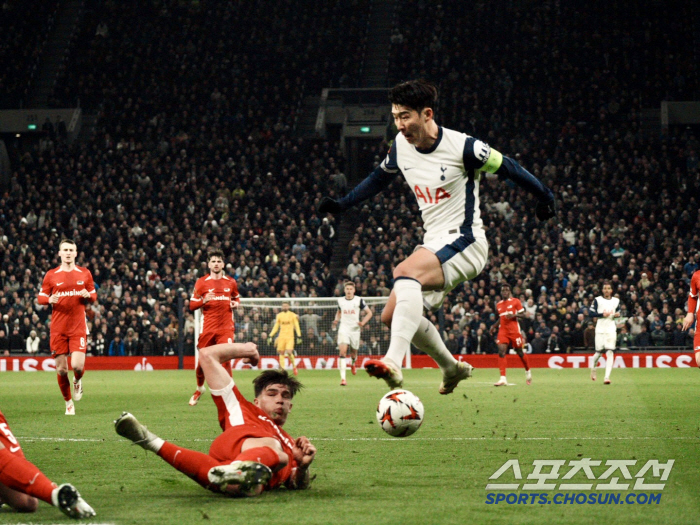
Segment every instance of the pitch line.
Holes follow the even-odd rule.
[[[455,437],[413,437],[401,440],[389,437],[377,437],[343,438],[315,437],[308,438],[313,442],[355,442],[366,441],[370,442],[377,441],[428,441],[447,442],[470,441],[577,441],[651,441],[655,440],[674,441],[683,441],[700,440],[700,436],[680,436],[668,437],[664,436],[618,437],[605,437],[601,436],[585,437],[525,437],[493,436],[463,437],[457,436]],[[90,438],[37,437],[29,436],[16,436],[22,442],[104,442],[106,439]],[[216,436],[209,438],[179,438],[173,441],[180,443],[185,442],[211,442]]]

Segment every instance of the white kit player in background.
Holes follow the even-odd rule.
[[[423,306],[432,310],[438,309],[448,293],[461,283],[476,278],[487,264],[488,246],[479,208],[479,183],[482,172],[492,173],[512,181],[536,197],[535,214],[540,221],[548,220],[556,215],[554,196],[548,188],[515,161],[503,155],[485,143],[465,134],[439,126],[433,119],[438,97],[437,87],[423,80],[413,80],[397,85],[390,90],[389,97],[394,122],[399,132],[385,160],[366,179],[339,201],[324,196],[319,205],[319,212],[337,214],[383,191],[401,172],[415,196],[421,212],[425,233],[423,241],[411,255],[393,270],[394,286],[382,315],[382,322],[391,327],[390,345],[384,359],[364,362],[369,375],[384,379],[390,388],[399,388],[404,380],[400,367],[412,344],[433,358],[440,368],[444,377],[438,391],[442,394],[451,394],[460,381],[471,376],[472,367],[466,363],[457,361],[448,350],[434,325],[422,315]]]
[[[360,344],[361,330],[374,315],[361,297],[355,295],[355,284],[349,281],[344,284],[345,296],[338,299],[338,310],[333,323],[334,328],[340,323],[338,330],[338,337],[339,357],[338,367],[340,371],[341,386],[346,386],[346,373],[348,348],[350,348],[351,366],[351,373],[356,376],[356,361]],[[364,313],[364,317],[360,320],[360,315]]]
[[[620,299],[612,296],[613,292],[611,283],[608,280],[604,281],[602,295],[595,298],[590,309],[590,316],[597,318],[595,333],[595,355],[591,371],[591,379],[596,381],[596,367],[604,349],[606,352],[606,368],[604,384],[610,384],[610,375],[612,370],[614,359],[614,351],[616,347],[617,330],[615,319],[621,315]]]

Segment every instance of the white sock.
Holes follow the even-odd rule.
[[[206,390],[206,388],[203,384],[202,386],[198,386],[197,389],[200,393],[204,393]]]
[[[606,353],[606,367],[605,378],[609,379],[613,367],[614,359],[614,351],[612,350],[607,350]]]
[[[405,278],[396,280],[393,288],[396,298],[396,304],[392,319],[390,344],[385,357],[400,367],[406,354],[410,349],[410,344],[416,332],[422,316],[423,303],[422,299],[421,284],[413,279]]]
[[[339,366],[341,380],[345,380],[346,378],[346,368],[347,364],[346,362],[346,358],[341,356],[339,359],[338,368]]]
[[[450,353],[435,326],[425,317],[422,316],[417,330],[413,338],[412,343],[420,350],[431,356],[443,371],[449,374],[454,372],[457,361]]]
[[[595,368],[602,354],[601,352],[596,351],[594,357],[593,364],[592,368]]]

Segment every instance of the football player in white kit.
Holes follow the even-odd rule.
[[[339,357],[338,366],[341,378],[340,386],[346,386],[346,370],[347,364],[346,359],[349,347],[351,360],[351,373],[356,376],[356,361],[360,344],[361,330],[374,315],[361,297],[355,295],[355,284],[351,281],[347,281],[344,285],[345,296],[338,299],[338,309],[333,324],[334,329],[339,323],[338,334]],[[362,312],[365,316],[360,319]]]
[[[436,87],[424,80],[414,80],[399,84],[390,90],[389,97],[394,122],[399,132],[385,160],[361,183],[339,201],[324,196],[319,205],[319,212],[339,213],[381,192],[401,173],[415,195],[420,208],[425,232],[423,244],[393,270],[394,286],[381,318],[391,329],[390,345],[384,359],[366,361],[365,367],[370,375],[384,379],[391,389],[401,387],[403,380],[400,366],[411,344],[432,357],[441,368],[443,379],[439,389],[440,394],[450,394],[460,381],[471,376],[472,368],[468,363],[458,362],[446,347],[434,325],[422,315],[423,306],[432,310],[439,308],[446,294],[462,282],[474,279],[483,269],[487,262],[488,246],[479,208],[479,183],[482,172],[488,172],[511,180],[537,197],[536,216],[542,221],[556,216],[553,193],[535,177],[518,164],[481,141],[462,133],[441,127],[433,120],[438,94]]]
[[[612,296],[613,292],[611,282],[606,280],[603,284],[602,295],[595,298],[589,311],[590,317],[597,317],[595,332],[595,355],[591,371],[591,379],[596,381],[596,367],[603,351],[606,351],[606,369],[605,373],[604,384],[611,384],[610,377],[614,360],[614,350],[616,349],[617,329],[615,319],[621,316],[621,308],[619,298]]]

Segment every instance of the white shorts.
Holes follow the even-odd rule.
[[[345,344],[351,348],[356,350],[359,349],[360,343],[360,331],[351,332],[347,331],[339,331],[338,336],[338,345]]]
[[[595,333],[595,351],[610,350],[615,350],[616,346],[617,333]]]
[[[421,245],[416,248],[424,248],[434,253],[440,261],[443,271],[445,283],[443,290],[423,291],[423,298],[424,306],[429,310],[434,311],[439,308],[447,294],[461,283],[475,279],[482,271],[486,265],[488,258],[488,242],[485,237],[474,237],[471,232],[465,235],[459,232],[444,236]]]

